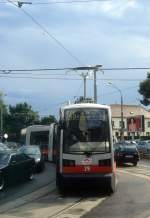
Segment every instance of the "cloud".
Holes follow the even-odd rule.
[[[39,22],[45,26],[47,30],[51,33],[68,49],[86,65],[95,64],[103,64],[104,67],[139,66],[150,66],[149,62],[150,56],[149,52],[150,48],[149,37],[150,33],[149,29],[150,13],[148,5],[145,5],[138,1],[113,0],[111,1],[88,4],[68,5],[59,5],[43,7],[32,6],[34,7],[25,6],[24,9],[28,11]],[[71,57],[26,16],[22,12],[19,8],[15,8],[7,4],[1,14],[0,25],[1,25],[0,38],[1,41],[0,46],[0,69],[17,68],[59,67],[74,66],[80,65]],[[0,78],[0,83],[1,89],[9,95],[6,98],[8,103],[14,104],[25,100],[42,113],[50,108],[52,113],[56,113],[56,109],[61,105],[57,104],[74,97],[73,96],[82,94],[83,90],[82,81],[45,80],[17,79]],[[103,77],[100,73],[98,78],[141,78],[145,78],[146,72],[142,71],[136,72],[112,72],[106,71]],[[131,90],[131,95],[125,98],[125,102],[132,102],[137,95],[137,90]],[[89,81],[87,87],[89,96],[93,96],[93,81]],[[115,101],[118,97],[117,95],[108,97],[101,99],[105,102]],[[101,81],[99,81],[99,95],[107,91],[108,87],[101,87]],[[126,83],[122,83],[117,82],[120,88],[130,86]]]

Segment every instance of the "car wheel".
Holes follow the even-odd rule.
[[[34,179],[34,175],[33,171],[28,174],[28,178],[27,179],[31,181],[32,180]]]
[[[0,191],[2,191],[5,187],[5,179],[3,175],[0,179]]]
[[[136,160],[133,164],[133,166],[137,166],[137,162]]]

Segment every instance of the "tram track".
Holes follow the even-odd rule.
[[[52,215],[48,217],[50,218],[71,218],[76,217],[74,218],[79,218],[90,211],[95,207],[99,205],[101,203],[107,198],[105,197],[84,197],[82,198],[81,198],[77,201],[72,204],[73,205],[68,206],[57,213],[56,213]]]

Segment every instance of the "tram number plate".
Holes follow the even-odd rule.
[[[90,172],[91,170],[91,166],[86,166],[88,165],[84,166],[84,172]]]
[[[88,166],[92,164],[92,159],[90,158],[85,158],[82,162],[83,165],[87,165]]]

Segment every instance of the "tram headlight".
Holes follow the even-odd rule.
[[[73,160],[63,159],[63,166],[75,166],[75,160]]]

